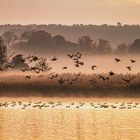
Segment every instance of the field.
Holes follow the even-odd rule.
[[[109,77],[108,74],[80,74],[78,77],[76,73],[74,74],[69,73],[59,74],[56,78],[52,79],[51,79],[49,74],[45,74],[40,77],[38,76],[40,75],[31,75],[31,79],[25,79],[25,75],[17,74],[7,74],[1,73],[0,80],[0,96],[14,96],[18,97],[27,96],[38,96],[45,97],[43,96],[53,97],[51,96],[60,97],[70,97],[68,96],[77,97],[89,97],[93,96],[102,97],[139,97],[140,95],[140,73],[136,74],[118,74]],[[110,78],[104,81],[100,76],[106,77]],[[131,79],[133,77],[132,81],[128,82],[124,81],[124,79],[127,80]],[[59,82],[62,80],[64,83]]]

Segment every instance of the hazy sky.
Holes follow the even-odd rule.
[[[140,0],[0,0],[0,24],[10,23],[13,24],[21,23],[22,24],[30,24],[34,23],[39,24],[43,23],[44,24],[54,23],[59,24],[59,23],[64,24],[81,24],[79,23],[86,24],[105,24],[103,23],[115,24],[119,21],[123,23],[132,24],[140,24]]]

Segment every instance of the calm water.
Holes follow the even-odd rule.
[[[40,109],[34,108],[23,109],[17,107],[13,108],[0,108],[0,140],[140,140],[140,108],[136,108],[128,110],[129,109],[94,109],[89,107],[87,108],[62,108],[64,107],[58,108],[46,108]],[[63,102],[67,103],[72,100],[67,99]],[[85,100],[86,104],[91,101]],[[103,101],[97,100],[98,103]],[[3,101],[6,99],[2,99]]]

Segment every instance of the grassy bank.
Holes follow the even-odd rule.
[[[39,79],[37,75],[32,76],[31,79],[25,79],[25,75],[15,75],[5,76],[7,75],[0,76],[0,96],[49,96],[61,97],[72,96],[76,96],[80,97],[81,96],[88,97],[92,96],[109,97],[140,97],[140,74],[133,74],[135,75],[127,74],[120,74],[113,76],[109,77],[109,79],[110,80],[103,81],[100,77],[99,79],[99,74],[87,74],[89,75],[83,74],[82,74],[77,78],[79,79],[71,84],[68,82],[61,84],[57,81],[61,78],[65,79],[63,80],[70,79],[75,79],[77,75],[68,73],[66,74],[62,74],[58,75],[58,77],[54,79],[50,79],[48,75],[46,75],[40,78]],[[129,78],[134,77],[134,79],[129,83],[126,82],[122,79],[131,79]],[[92,79],[94,79],[94,83],[92,83],[88,82]],[[105,77],[109,76],[106,74],[100,74],[101,75]]]

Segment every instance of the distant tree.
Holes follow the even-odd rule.
[[[118,45],[116,50],[115,53],[120,54],[124,54],[128,53],[129,46],[124,43]]]
[[[86,52],[90,52],[93,48],[93,42],[92,44],[93,40],[88,36],[84,36],[80,38],[79,37],[78,43],[80,47],[80,50]]]
[[[117,26],[122,26],[122,23],[121,22],[117,22]]]
[[[20,37],[21,41],[28,41],[30,37],[31,39],[32,35],[35,31],[28,31],[23,33],[22,33]]]
[[[60,35],[57,35],[53,37],[53,43],[57,45],[65,45],[66,41],[64,37]]]
[[[7,58],[7,47],[4,43],[4,39],[3,41],[2,37],[0,37],[0,64],[2,67],[2,64],[6,62]]]
[[[44,46],[48,45],[48,46],[52,44],[52,38],[50,34],[44,31],[36,31],[38,32],[33,32],[31,36],[28,41],[29,44],[37,46]]]
[[[132,44],[130,47],[129,52],[130,53],[140,53],[140,39],[136,39]]]
[[[112,53],[112,50],[111,45],[110,45],[108,40],[99,39],[99,42],[95,49],[95,53],[100,54],[107,54]]]
[[[3,37],[5,41],[8,46],[14,43],[17,39],[18,38],[16,34],[14,33],[16,32],[10,31],[6,31],[3,33]]]

